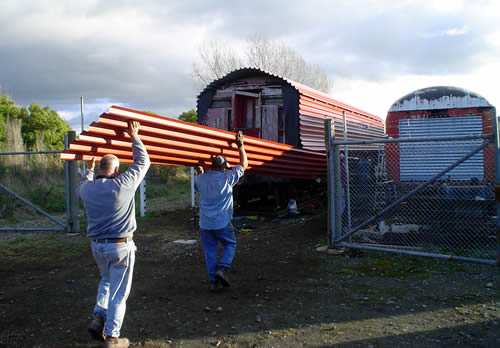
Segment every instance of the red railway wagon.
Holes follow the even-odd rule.
[[[343,138],[343,112],[346,112],[347,134],[348,140],[363,140],[384,137],[384,124],[381,118],[336,100],[326,94],[299,83],[257,68],[243,68],[234,71],[212,82],[199,94],[197,104],[198,124],[234,132],[241,130],[247,135],[295,146],[302,149],[325,152],[324,133],[324,119],[333,119],[336,136]],[[289,180],[258,176],[246,175],[246,183],[250,185],[252,192],[269,192],[269,186],[259,190],[257,184],[273,183],[274,190],[282,183],[289,183]],[[372,150],[373,145],[350,146],[350,150],[361,151]],[[281,185],[283,191],[288,192],[291,186]]]
[[[473,92],[461,88],[445,86],[439,86],[420,89],[410,93],[399,99],[390,107],[386,120],[386,133],[389,138],[418,138],[442,136],[457,136],[477,134],[492,134],[495,115],[495,108],[483,97]],[[426,151],[417,150],[417,145],[411,143],[387,144],[386,149],[388,175],[395,183],[426,180],[455,161],[473,148],[481,144],[481,140],[459,141],[453,145],[453,150],[448,149],[444,154],[438,150],[444,143],[426,143]],[[481,181],[492,182],[494,178],[494,149],[490,146],[485,149],[454,169],[442,179],[450,179],[454,181],[468,181],[474,178]]]

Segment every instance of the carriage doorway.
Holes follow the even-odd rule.
[[[260,93],[253,93],[245,91],[235,91],[232,98],[232,122],[231,127],[234,132],[241,130],[246,135],[254,137],[261,137],[261,108]]]

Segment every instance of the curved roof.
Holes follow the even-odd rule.
[[[364,119],[365,123],[370,123],[374,126],[383,128],[383,123],[381,118],[357,108],[341,102],[332,98],[326,94],[297,82],[267,71],[257,68],[244,67],[233,71],[222,77],[210,83],[198,96],[198,100],[204,93],[217,88],[231,81],[235,80],[256,74],[263,74],[280,79],[295,89],[300,94],[300,114],[323,117],[327,114],[330,114],[332,118],[342,118],[342,110],[352,114],[355,118],[360,116]],[[330,111],[325,114],[325,110],[321,111],[317,110],[325,107],[325,103]],[[317,106],[311,105],[311,102],[319,104]]]
[[[485,98],[478,94],[461,88],[449,86],[434,86],[420,89],[410,93],[399,99],[390,107],[389,112],[420,110],[446,109],[455,108],[488,107],[492,106]]]

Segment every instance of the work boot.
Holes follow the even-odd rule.
[[[227,277],[226,272],[226,268],[221,268],[216,272],[215,276],[216,280],[217,280],[225,287],[229,287],[230,285],[229,279]]]
[[[101,314],[97,312],[93,313],[93,318],[91,322],[88,327],[88,331],[93,338],[100,341],[104,341],[104,337],[103,333],[104,327],[104,320]]]
[[[106,336],[105,341],[104,348],[125,348],[129,347],[129,340],[126,338],[121,338],[109,336]]]
[[[224,288],[222,284],[217,279],[215,280],[210,280],[210,292],[215,293],[222,291]]]

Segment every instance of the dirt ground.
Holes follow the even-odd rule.
[[[139,220],[135,239],[138,249],[132,290],[121,335],[130,339],[132,347],[441,347],[500,347],[500,267],[379,253],[346,251],[343,255],[330,255],[315,250],[326,242],[325,217],[316,211],[298,218],[288,217],[266,221],[242,219],[236,222],[238,246],[232,269],[228,272],[233,285],[226,291],[218,294],[210,294],[198,231],[193,222],[193,211],[186,209]],[[91,256],[88,240],[84,237],[52,234],[43,237],[0,243],[0,347],[99,347],[99,342],[92,340],[87,332],[98,282],[98,270]],[[173,240],[192,239],[198,241],[196,245],[173,244]]]

